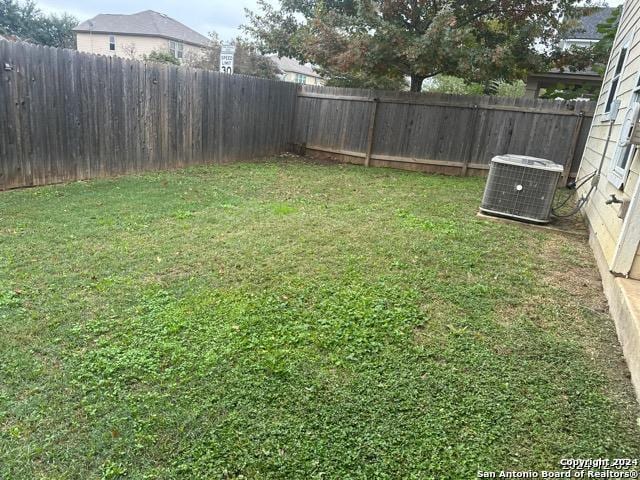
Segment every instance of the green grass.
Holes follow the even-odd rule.
[[[640,457],[638,412],[611,320],[606,313],[591,253],[584,238],[483,220],[475,216],[484,184],[483,179],[434,176],[382,169],[308,164],[298,160],[276,159],[267,162],[212,166],[0,193],[0,479],[224,478],[473,478],[477,469],[556,469],[563,457]]]

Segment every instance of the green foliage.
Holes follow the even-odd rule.
[[[78,23],[76,18],[68,14],[57,15],[53,14],[47,15],[40,11],[33,0],[0,0],[0,33],[10,36],[15,36],[24,41],[55,47],[68,48],[75,48],[75,36],[72,30]]]
[[[156,51],[154,50],[147,55],[146,53],[143,57],[144,61],[149,62],[165,64],[177,65],[181,64],[179,59],[169,52],[161,51]]]
[[[551,53],[551,63],[554,67],[571,71],[579,71],[592,69],[602,75],[604,74],[617,30],[622,7],[621,5],[612,10],[611,16],[603,23],[598,25],[597,28],[602,37],[598,42],[589,47],[579,47],[574,45],[565,50],[558,48]],[[580,9],[577,13],[587,14],[594,9]],[[570,19],[567,23],[574,26]]]
[[[600,89],[598,86],[586,86],[566,85],[562,83],[559,83],[554,86],[546,89],[540,94],[540,98],[551,99],[560,99],[569,100],[582,99],[597,100],[599,95]]]
[[[198,166],[187,169],[0,192],[0,479],[463,479],[475,477],[477,470],[558,470],[558,458],[638,458],[640,451],[639,413],[612,322],[608,316],[591,251],[583,238],[484,220],[476,216],[484,179],[448,177],[345,165],[318,165],[284,157],[252,163]]]
[[[410,76],[412,91],[420,91],[424,80],[439,74],[455,76],[483,83],[495,78],[522,78],[527,71],[545,65],[547,59],[539,45],[549,48],[557,44],[565,28],[562,18],[575,10],[579,0],[543,0],[536,2],[525,0],[508,0],[500,2],[488,2],[484,0],[442,2],[435,0],[419,2],[390,2],[383,0],[369,1],[281,0],[279,9],[265,0],[259,0],[258,12],[247,11],[248,23],[243,29],[254,37],[263,52],[274,52],[318,65],[332,77],[371,78],[373,83]]]
[[[326,80],[325,85],[330,86],[352,88],[363,88],[379,90],[406,90],[408,87],[406,80],[401,77],[372,76],[364,72],[343,72],[324,69],[320,68],[319,72]]]
[[[235,46],[234,65],[234,73],[270,79],[276,79],[280,72],[274,62],[269,58],[259,53],[257,49],[250,43],[240,38],[236,38],[233,42]],[[198,56],[185,59],[186,63],[194,67],[218,71],[219,66],[221,46],[222,44],[216,32],[209,33],[210,41],[210,46],[203,55]]]
[[[464,79],[447,75],[439,75],[434,78],[432,82],[428,83],[423,87],[423,91],[428,92],[433,92],[449,94],[466,95],[482,95],[484,92],[484,86],[478,83],[467,83]]]
[[[512,82],[508,82],[504,80],[493,80],[490,85],[491,93],[494,95],[504,97],[523,97],[525,93],[526,85],[524,81],[520,80],[516,80]]]
[[[452,76],[443,75],[439,75],[423,86],[423,91],[449,94],[464,95],[478,95],[489,94],[497,96],[516,97],[520,97],[524,95],[525,91],[525,83],[521,80],[517,80],[513,82],[509,82],[502,80],[494,80],[489,83],[488,88],[479,83],[468,82],[461,78]]]
[[[594,53],[594,70],[603,75],[606,69],[607,64],[613,45],[614,40],[616,35],[622,10],[622,4],[612,10],[612,15],[603,23],[598,25],[597,28],[602,37],[593,47]]]

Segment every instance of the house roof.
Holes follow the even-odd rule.
[[[608,7],[598,9],[589,15],[584,16],[580,18],[580,27],[568,34],[568,38],[579,39],[583,39],[598,40],[602,38],[602,35],[596,30],[598,25],[605,22],[612,14],[613,8]]]
[[[312,66],[309,64],[301,64],[296,60],[291,58],[285,57],[270,56],[269,58],[273,61],[280,70],[284,72],[289,72],[302,74],[319,78],[321,77],[318,73],[314,71]]]
[[[21,39],[17,36],[8,34],[0,33],[0,40],[13,41],[18,41]]]
[[[209,39],[183,24],[161,13],[149,10],[131,14],[100,14],[82,23],[72,30],[76,32],[84,32],[122,34],[148,36],[157,36],[201,46],[208,45]]]
[[[540,81],[547,81],[552,83],[565,82],[570,83],[574,82],[587,84],[598,85],[602,84],[602,77],[595,72],[591,71],[570,72],[566,71],[562,72],[557,69],[553,69],[552,71],[539,73],[529,74],[528,78],[536,79]]]

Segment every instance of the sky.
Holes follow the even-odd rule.
[[[67,12],[75,16],[81,21],[91,18],[100,13],[115,13],[128,14],[150,9],[163,13],[181,22],[204,35],[212,31],[217,32],[222,40],[228,41],[240,34],[238,27],[245,22],[244,7],[255,11],[257,7],[257,0],[136,0],[111,0],[107,2],[100,0],[45,0],[36,2],[42,10],[49,13],[58,13]],[[624,0],[609,0],[609,5],[617,6]]]
[[[222,40],[230,40],[240,34],[238,27],[245,22],[244,8],[257,10],[257,1],[251,0],[112,0],[108,2],[96,0],[35,0],[42,11],[49,13],[57,13],[68,12],[83,21],[102,13],[113,13],[128,14],[150,9],[163,13],[181,22],[204,35],[216,30]]]

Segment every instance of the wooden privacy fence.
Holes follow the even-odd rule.
[[[295,149],[313,155],[368,165],[389,166],[453,174],[485,175],[493,156],[506,153],[519,154],[548,158],[564,166],[564,179],[577,172],[595,108],[595,102],[575,102],[484,96],[462,96],[400,92],[384,92],[368,90],[310,86],[304,86],[299,89],[292,140]]]
[[[0,189],[37,185],[210,162],[233,161],[283,152],[293,144],[294,150],[350,162],[456,174],[484,174],[493,155],[510,153],[546,157],[565,166],[564,178],[577,171],[593,115],[594,103],[408,93],[307,86],[174,66],[153,64],[0,40]]]
[[[278,153],[287,150],[296,99],[295,84],[172,66],[145,63],[26,44],[0,41],[0,189],[44,184],[148,170],[172,168],[200,163],[228,161]]]

